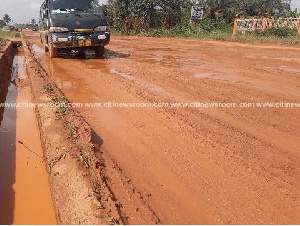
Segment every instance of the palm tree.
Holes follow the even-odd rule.
[[[7,14],[6,13],[3,17],[3,21],[4,21],[6,25],[10,23],[11,21],[11,17]]]

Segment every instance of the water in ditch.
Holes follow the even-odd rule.
[[[40,135],[33,107],[20,107],[20,108],[0,106],[0,191],[1,195],[0,204],[0,224],[56,224],[56,216],[52,201],[47,171],[43,159],[43,154],[40,139]],[[1,103],[10,104],[32,102],[30,88],[26,77],[25,56],[21,49],[16,51],[10,71],[11,75],[1,86]]]

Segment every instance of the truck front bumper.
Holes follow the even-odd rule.
[[[49,43],[54,44],[52,45],[56,48],[78,48],[89,47],[104,46],[110,43],[110,33],[108,32],[94,32],[90,33],[70,32],[66,32],[64,33],[50,33],[49,38],[50,38]]]

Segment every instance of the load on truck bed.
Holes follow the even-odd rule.
[[[80,53],[88,49],[94,49],[97,56],[102,56],[104,53],[104,46],[110,43],[110,35],[106,18],[105,17],[97,0],[45,0],[40,9],[39,28],[41,41],[44,45],[46,52],[50,51],[50,57],[53,58],[58,57],[58,50],[68,48],[78,50]]]

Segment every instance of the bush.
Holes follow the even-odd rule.
[[[210,32],[218,30],[227,30],[229,25],[231,28],[231,25],[227,23],[223,20],[216,20],[206,19],[200,22],[199,21],[199,25],[202,30],[206,32]]]
[[[287,27],[276,27],[278,28],[273,27],[268,29],[267,29],[264,31],[262,31],[258,32],[259,35],[264,36],[273,36],[283,38],[289,37],[296,36],[298,35],[296,29],[294,29]]]
[[[225,41],[243,42],[268,43],[277,43],[293,45],[300,44],[300,38],[298,35],[296,30],[288,27],[270,28],[264,31],[260,30],[252,31],[248,31],[242,34],[240,33],[232,37],[233,24],[227,22],[223,20],[217,20],[205,19],[205,20],[193,23],[186,20],[168,29],[164,28],[153,28],[147,29],[145,28],[138,32],[141,36],[164,37],[173,37],[196,38],[211,39]],[[128,34],[137,34],[135,30],[130,30],[125,33]],[[122,32],[121,25],[119,29],[113,29],[113,31]]]
[[[176,25],[169,29],[160,28],[156,29],[145,29],[141,31],[141,35],[149,36],[162,37],[191,37],[195,38],[199,37],[204,38],[211,38],[221,40],[225,40],[230,39],[232,32],[232,25],[222,21],[207,19],[196,23],[190,23],[185,21]]]

